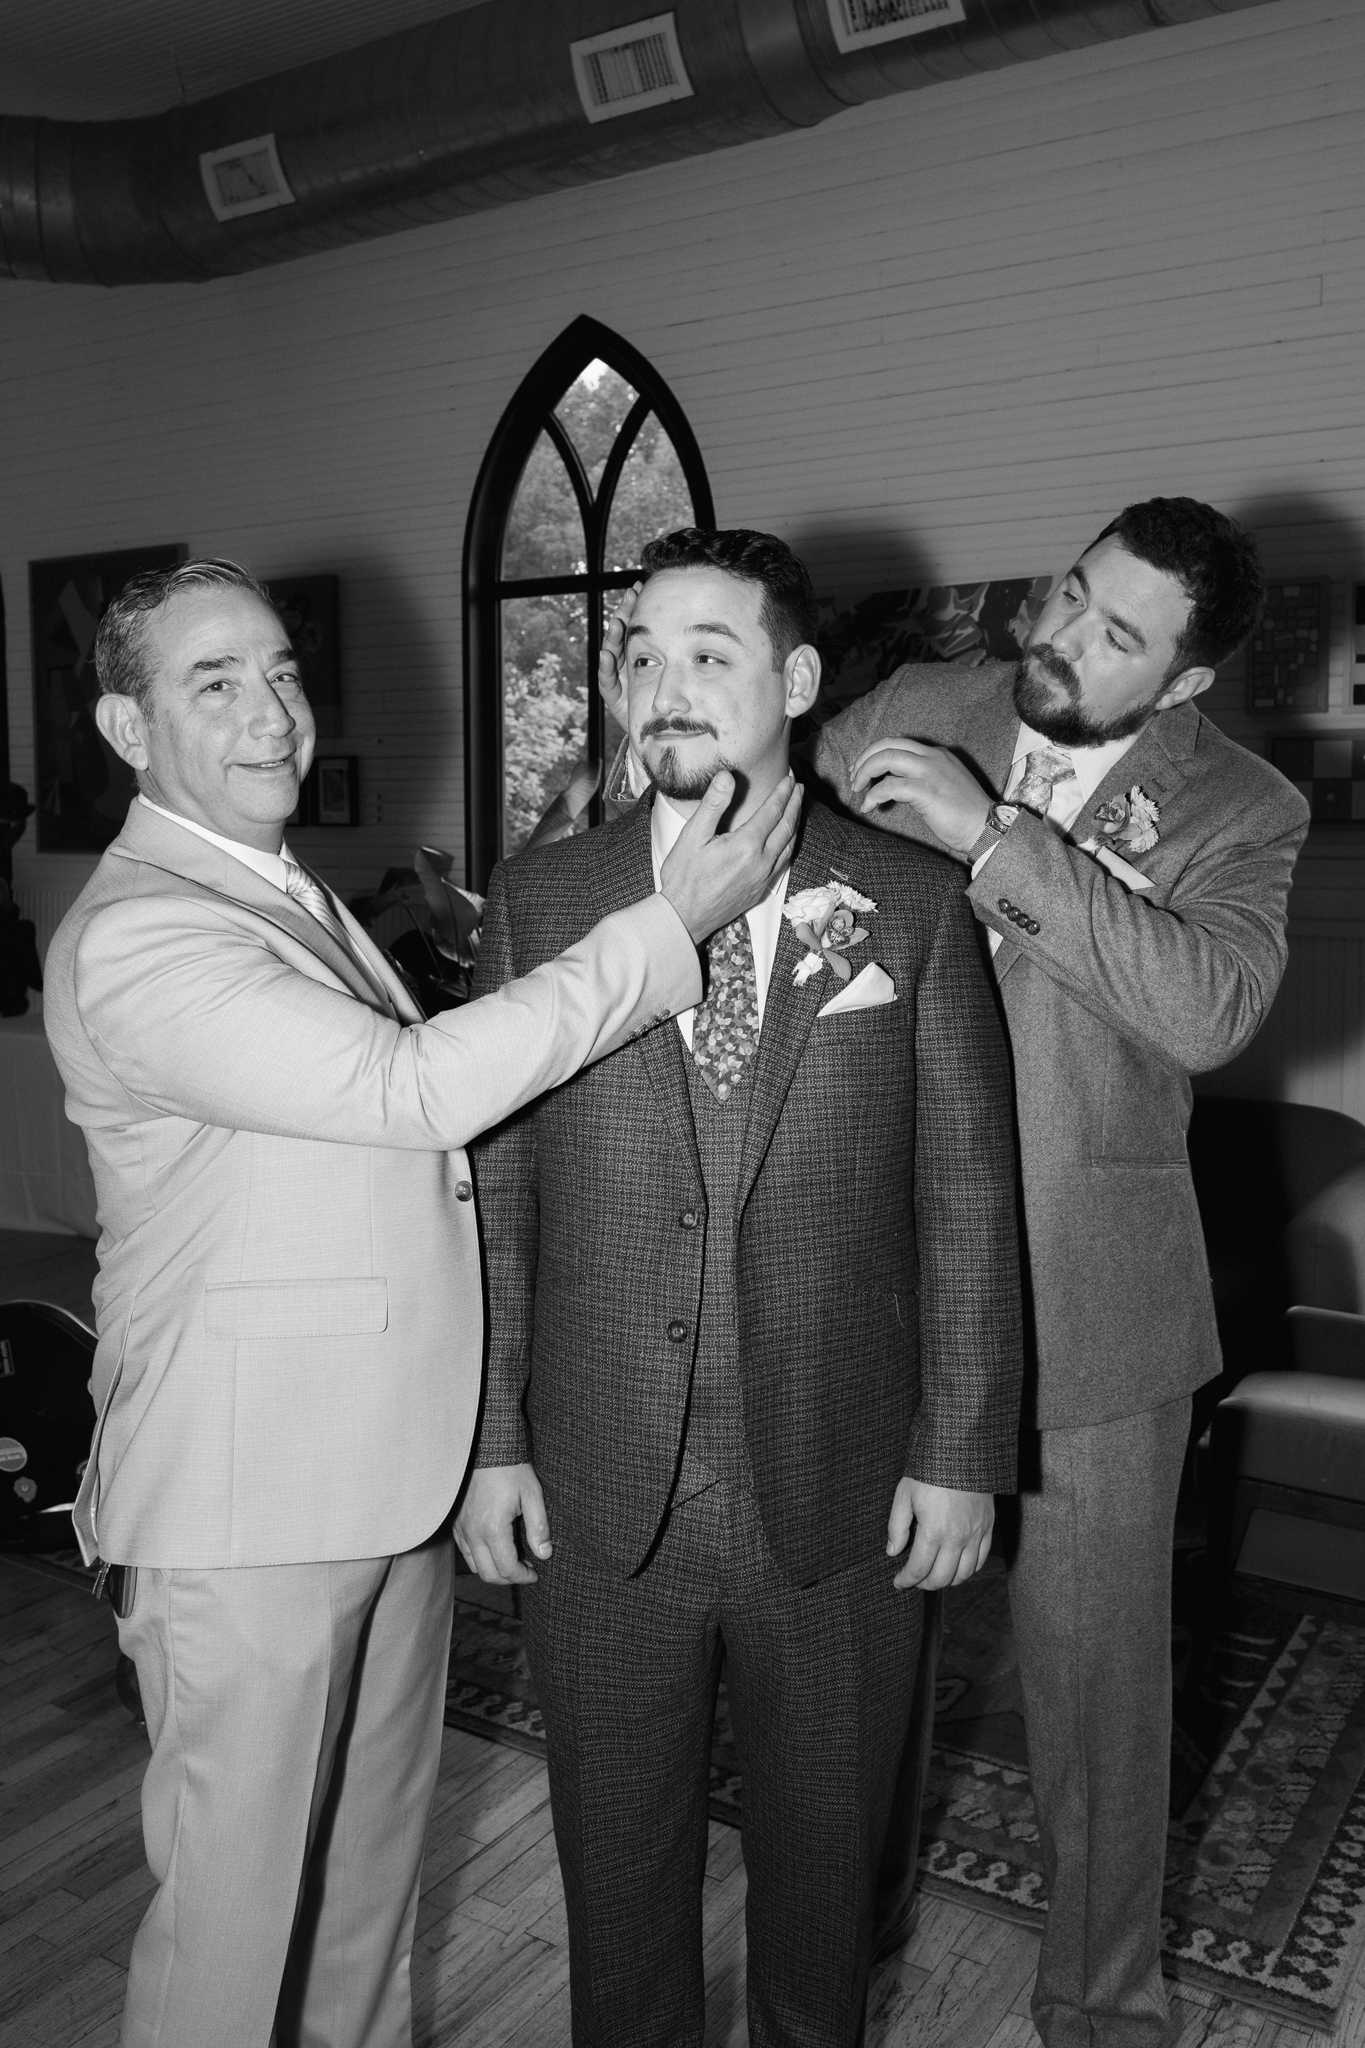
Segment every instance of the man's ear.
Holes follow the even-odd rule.
[[[1156,701],[1156,710],[1163,710],[1187,701],[1207,690],[1215,679],[1215,669],[1205,666],[1196,666],[1184,671],[1165,687]]]
[[[118,694],[102,694],[95,700],[94,715],[99,731],[116,754],[136,771],[145,771],[149,766],[149,755],[145,734],[145,717],[134,698]]]
[[[786,715],[795,720],[812,708],[818,695],[821,676],[821,659],[814,646],[806,644],[795,648],[783,664],[786,683]]]

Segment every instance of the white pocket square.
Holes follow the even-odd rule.
[[[869,963],[835,996],[818,1011],[817,1017],[824,1017],[844,1012],[891,1003],[896,999],[895,985],[891,977],[877,963]]]
[[[1133,893],[1140,893],[1154,887],[1152,878],[1130,864],[1109,847],[1093,838],[1080,842],[1081,850],[1090,852],[1105,869],[1126,885]]]

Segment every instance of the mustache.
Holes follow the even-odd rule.
[[[706,736],[719,737],[716,728],[707,722],[657,717],[647,721],[641,729],[641,741],[667,735],[684,736]]]
[[[1027,649],[1026,660],[1033,661],[1050,677],[1063,686],[1074,700],[1078,698],[1080,693],[1079,679],[1073,666],[1046,642]]]

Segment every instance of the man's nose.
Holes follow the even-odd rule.
[[[263,676],[253,689],[249,720],[252,729],[260,732],[285,734],[294,729],[295,721],[291,711],[269,680]]]
[[[661,678],[655,692],[653,709],[656,715],[684,712],[690,708],[685,666],[667,661],[664,666]]]

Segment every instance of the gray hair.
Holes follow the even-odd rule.
[[[145,627],[150,616],[182,591],[202,588],[243,589],[260,598],[273,612],[278,610],[265,587],[245,568],[224,558],[192,559],[171,567],[144,571],[132,577],[104,612],[97,629],[93,658],[102,694],[124,695],[134,700],[145,717],[151,717],[151,688],[153,679],[147,660]]]

